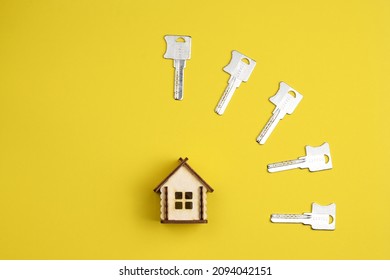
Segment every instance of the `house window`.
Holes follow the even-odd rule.
[[[192,201],[193,197],[193,193],[191,192],[175,192],[175,209],[179,209],[177,210],[184,209],[193,209],[193,203]]]

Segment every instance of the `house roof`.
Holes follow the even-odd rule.
[[[208,184],[189,166],[187,162],[188,160],[187,156],[185,159],[179,158],[180,164],[154,189],[154,192],[160,192],[160,189],[169,178],[176,173],[176,172],[180,167],[184,166],[198,179],[203,183],[204,187],[206,187],[207,191],[212,192],[214,191],[209,184]]]

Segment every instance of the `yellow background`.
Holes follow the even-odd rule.
[[[0,259],[390,259],[389,193],[390,134],[389,123],[390,82],[390,1],[385,1],[173,1],[86,1],[1,1],[0,6]],[[151,190],[178,164],[177,158],[188,156],[190,165],[216,190],[208,198],[208,225],[164,225],[159,223],[159,196]],[[284,81],[303,94],[304,98],[294,113],[281,121],[264,146],[257,145],[255,139],[275,108],[267,99],[276,93],[280,81]],[[295,213],[310,212],[312,202],[337,205],[337,225],[335,231],[315,231],[304,225],[273,224],[268,220],[271,213]],[[237,50],[256,60],[258,64],[247,83],[242,83],[222,117],[213,112],[230,76],[221,70],[230,60],[232,50]],[[266,171],[267,163],[296,158],[305,154],[304,145],[317,146],[329,142],[334,166],[332,170],[312,173],[300,169],[272,174]],[[174,69],[172,60],[163,59],[166,34],[192,35],[192,58],[186,64],[184,101],[173,100]]]

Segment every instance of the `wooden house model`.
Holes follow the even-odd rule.
[[[187,164],[188,158],[183,159],[179,158],[180,163],[153,191],[160,194],[161,214],[160,213],[161,223],[207,223],[207,192],[213,192],[213,189]]]

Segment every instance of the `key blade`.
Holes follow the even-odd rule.
[[[312,229],[327,230],[335,230],[336,220],[336,204],[334,203],[324,206],[322,206],[316,203],[312,203],[312,214],[311,225]]]
[[[267,168],[268,172],[272,173],[282,171],[289,170],[297,168],[304,168],[305,162],[306,161],[305,158],[298,158],[300,159],[291,160],[280,162],[269,164],[268,163]]]
[[[318,147],[307,146],[305,147],[306,151],[306,155],[307,165],[310,171],[319,171],[323,170],[332,169],[332,159],[330,153],[330,149],[329,145],[326,141],[325,143]]]
[[[190,59],[191,55],[191,40],[192,40],[190,36],[178,35],[165,35],[164,38],[167,44],[167,49],[165,55],[164,53],[164,58],[173,59],[185,60]]]
[[[276,94],[269,99],[275,105],[286,113],[288,114],[292,114],[297,106],[299,104],[303,97],[303,95],[285,83],[284,82],[280,82],[279,88]]]
[[[237,87],[240,85],[241,81],[232,76],[229,80],[228,84],[215,110],[215,111],[218,115],[222,115],[225,111]]]
[[[184,69],[186,65],[186,60],[179,60],[175,59],[174,62],[175,74],[174,83],[175,81],[174,88],[174,99],[177,100],[183,100],[184,95],[183,90],[184,92]]]
[[[276,223],[298,223],[307,224],[310,222],[311,216],[306,214],[272,214],[271,217],[271,222]]]
[[[246,82],[249,78],[256,65],[256,61],[246,56],[239,52],[234,50],[233,52],[232,50],[232,56],[231,60],[228,65],[223,68],[223,70],[233,76],[242,81]],[[248,64],[245,62],[246,60]]]
[[[277,108],[274,112],[271,117],[262,130],[259,135],[256,141],[260,144],[265,144],[265,143],[277,125],[281,119],[280,115],[282,115],[282,112]]]

